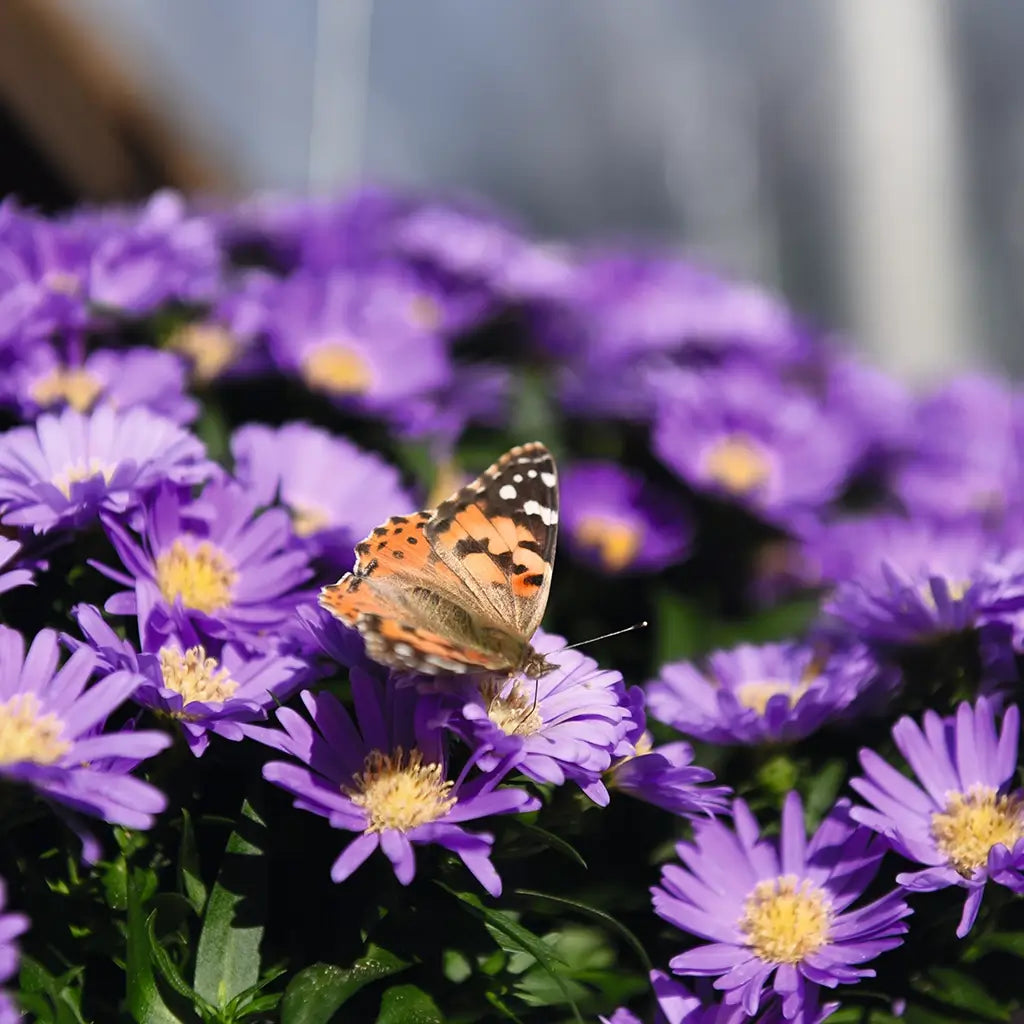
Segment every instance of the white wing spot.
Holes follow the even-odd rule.
[[[549,488],[554,488],[557,482],[555,473],[542,472],[540,475],[541,480],[544,485]]]
[[[522,475],[517,473],[512,477],[514,484],[518,484],[522,483],[523,479]]]
[[[414,652],[413,648],[408,644],[400,642],[394,645],[394,651],[399,657],[408,658],[413,656]]]
[[[538,475],[536,469],[530,469],[526,475],[531,479],[535,479]]]
[[[512,500],[516,498],[517,494],[516,488],[510,484],[506,484],[499,489],[499,497],[504,500]]]
[[[553,509],[547,507],[534,500],[529,500],[523,504],[523,512],[527,515],[537,515],[546,526],[551,526],[558,522],[558,513]]]

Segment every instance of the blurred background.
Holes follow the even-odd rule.
[[[881,364],[911,380],[928,381],[964,367],[1024,371],[1024,5],[990,0],[643,0],[488,0],[1,0],[0,16],[0,190],[51,210],[85,200],[134,199],[166,184],[193,194],[335,193],[365,182],[485,196],[540,235],[571,240],[612,239],[675,245],[722,272],[769,284],[819,324],[847,332]]]

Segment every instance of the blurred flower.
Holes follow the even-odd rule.
[[[942,718],[932,710],[924,713],[923,730],[906,715],[892,727],[893,740],[913,771],[920,786],[866,748],[859,753],[864,776],[851,780],[851,786],[873,809],[855,807],[852,817],[883,835],[898,854],[927,868],[897,875],[897,883],[912,891],[931,891],[956,885],[968,891],[956,936],[963,938],[974,924],[988,880],[1008,888],[1016,894],[1024,893],[1024,790],[1010,788],[1016,778],[1020,720],[1017,706],[1007,707],[997,736],[994,705],[982,696],[973,707],[962,702],[954,718]]]
[[[647,708],[651,715],[690,736],[713,743],[746,744],[795,741],[809,735],[830,720],[847,716],[851,705],[871,689],[892,684],[892,677],[881,672],[875,661],[859,648],[834,651],[818,650],[807,644],[793,642],[741,646],[711,654],[703,671],[687,661],[663,665],[659,678],[647,685]]]
[[[477,755],[477,764],[486,772],[501,766],[514,768],[535,781],[561,785],[568,780],[576,783],[590,799],[604,807],[610,799],[601,775],[611,766],[613,758],[630,752],[625,739],[630,715],[620,672],[600,669],[595,661],[578,651],[565,649],[564,637],[537,632],[532,647],[557,667],[535,681],[519,677],[486,678],[479,682],[454,681],[456,688],[444,700],[453,711],[446,725],[465,738]]]
[[[398,470],[376,455],[362,450],[350,441],[308,424],[295,422],[276,429],[254,423],[240,428],[231,439],[236,478],[252,495],[255,505],[266,506],[279,500],[290,514],[294,532],[312,556],[321,556],[344,569],[351,565],[355,544],[391,515],[416,508],[416,503],[402,487]]]
[[[57,415],[42,414],[34,426],[18,427],[0,435],[0,510],[4,524],[31,527],[39,534],[61,526],[79,526],[94,518],[101,509],[123,514],[164,481],[186,486],[209,479],[218,468],[206,458],[202,443],[181,427],[140,407],[121,412],[103,405],[86,416],[70,408]]]
[[[686,742],[669,743],[654,749],[651,734],[646,731],[646,716],[644,710],[644,691],[639,687],[632,687],[627,694],[631,709],[630,729],[626,738],[634,750],[614,764],[608,773],[608,783],[612,788],[675,814],[688,816],[709,815],[726,810],[726,798],[731,792],[728,787],[708,787],[704,785],[715,780],[714,772],[692,764],[694,749]]]
[[[311,576],[305,552],[294,549],[288,516],[282,509],[271,509],[255,516],[252,498],[233,483],[211,483],[199,498],[189,504],[175,487],[165,486],[155,493],[142,512],[139,540],[111,517],[103,517],[104,527],[127,572],[96,565],[105,575],[131,589],[111,596],[104,609],[111,614],[138,616],[144,649],[159,649],[162,638],[193,635],[267,649],[274,631],[294,616],[297,604],[304,596],[297,588]]]
[[[560,474],[561,505],[564,510],[561,524],[562,534],[574,553],[607,572],[654,571],[683,560],[690,544],[692,529],[683,504],[671,494],[646,481],[641,474],[628,471],[611,462],[589,461],[572,464]]]
[[[330,875],[336,883],[345,880],[379,847],[393,864],[397,880],[407,886],[415,875],[414,844],[437,844],[456,854],[487,891],[496,897],[501,891],[501,880],[489,859],[493,836],[465,831],[461,823],[497,814],[516,813],[537,809],[539,801],[520,788],[496,788],[502,773],[482,774],[470,781],[449,778],[444,756],[442,731],[426,722],[417,707],[423,700],[413,687],[397,688],[391,683],[381,685],[356,668],[349,674],[359,727],[330,692],[301,694],[314,725],[286,707],[276,713],[284,732],[251,726],[246,729],[253,737],[297,758],[301,765],[276,760],[264,765],[264,777],[296,796],[296,806],[327,818],[333,828],[360,833],[335,861]]]
[[[0,595],[15,588],[33,583],[33,570],[26,568],[12,568],[0,573]],[[0,571],[21,551],[21,544],[17,541],[4,537],[0,537]]]
[[[841,580],[824,604],[824,612],[863,641],[887,644],[924,643],[939,635],[971,629],[984,622],[1009,620],[1011,612],[1024,607],[1024,550],[1005,554],[976,524],[943,527],[920,520],[904,520],[894,517],[877,517],[867,521],[842,524],[820,532],[809,560],[818,564],[823,577]]]
[[[76,651],[59,671],[57,634],[49,629],[37,633],[26,656],[24,639],[17,631],[0,625],[0,775],[10,781],[27,785],[43,796],[77,811],[131,828],[148,828],[167,804],[163,794],[150,785],[128,774],[121,760],[135,764],[170,746],[171,739],[162,732],[144,731],[100,732],[104,722],[133,692],[140,681],[131,671],[117,671],[86,687],[98,661],[94,651]]]
[[[15,940],[29,928],[29,920],[25,915],[3,912],[6,905],[6,885],[0,878],[0,985],[8,982],[15,974],[18,968],[19,950]],[[0,1024],[17,1024],[24,1019],[7,993],[0,988]]]
[[[663,373],[658,381],[659,405],[652,443],[657,456],[694,488],[724,498],[784,527],[808,512],[818,510],[841,494],[864,450],[849,424],[835,419],[809,395],[783,385],[775,377],[740,367],[715,371]]]
[[[41,412],[69,407],[81,413],[87,413],[98,404],[105,403],[120,411],[139,406],[178,424],[186,424],[195,419],[197,408],[195,400],[185,394],[185,375],[182,361],[170,353],[141,349],[121,351],[99,349],[82,361],[63,361],[53,346],[41,344],[34,347],[21,362],[13,367],[4,384],[8,402],[25,418],[35,418]]]
[[[677,852],[684,865],[669,864],[662,871],[662,884],[652,889],[655,912],[678,928],[708,941],[673,958],[669,965],[677,973],[718,977],[714,987],[724,992],[725,1005],[736,1005],[753,1017],[762,1007],[766,984],[781,1000],[781,1015],[788,1021],[821,1020],[820,988],[855,983],[876,973],[862,964],[901,943],[910,909],[895,892],[853,910],[849,909],[872,881],[887,847],[850,818],[848,800],[839,802],[807,843],[800,795],[790,792],[784,803],[779,840],[761,839],[756,820],[741,799],[733,804],[734,831],[715,820],[695,822],[695,841],[678,843]]]
[[[137,703],[177,721],[192,753],[200,757],[206,750],[211,732],[235,742],[245,737],[240,724],[265,719],[269,709],[288,700],[310,675],[302,659],[273,651],[252,655],[230,642],[207,651],[195,635],[168,638],[157,650],[137,652],[131,643],[118,637],[93,605],[77,605],[72,612],[89,646],[97,653],[101,666],[108,671],[127,670],[141,678],[131,698]],[[63,638],[75,649],[82,644],[67,636]]]

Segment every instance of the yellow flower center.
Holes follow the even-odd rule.
[[[239,343],[226,328],[213,324],[189,324],[176,329],[166,340],[165,347],[186,357],[191,362],[193,378],[206,384],[217,377],[236,360],[240,349]]]
[[[320,531],[331,525],[330,515],[323,509],[310,505],[292,505],[291,510],[291,516],[293,531],[298,537],[307,537]]]
[[[71,744],[60,737],[64,726],[62,721],[52,714],[40,715],[38,698],[30,692],[14,696],[0,706],[0,765],[7,765],[27,761],[39,764],[52,764],[61,758],[70,748]]]
[[[960,875],[968,878],[987,863],[989,851],[999,843],[1010,849],[1024,836],[1024,804],[1018,796],[998,796],[995,789],[979,784],[971,787],[967,793],[953,792],[947,795],[946,810],[932,814],[931,832],[939,850]]]
[[[959,581],[947,580],[946,585],[949,598],[952,601],[958,601],[962,600],[972,584],[970,580],[963,580]],[[936,604],[930,584],[924,583],[919,589],[926,603],[932,608],[936,608]]]
[[[809,880],[800,880],[791,874],[757,883],[746,901],[739,927],[747,944],[760,959],[766,962],[796,964],[820,950],[829,940],[832,913],[830,903],[824,891]]]
[[[723,438],[709,450],[705,458],[705,470],[709,477],[729,491],[738,494],[747,494],[762,486],[770,477],[770,464],[752,439],[740,434],[735,434]]]
[[[156,558],[156,576],[157,584],[165,600],[172,604],[179,597],[186,608],[210,614],[230,605],[238,575],[227,555],[208,541],[203,541],[191,550],[182,539],[176,539],[169,550]]]
[[[369,366],[363,358],[349,346],[341,343],[328,343],[309,350],[302,363],[302,376],[310,387],[339,395],[362,394],[368,391],[373,381]]]
[[[181,694],[185,705],[195,702],[212,703],[223,703],[233,695],[239,684],[231,678],[228,670],[221,668],[215,658],[207,657],[203,646],[193,647],[184,652],[175,646],[164,646],[159,653],[162,677],[165,686]]]
[[[441,310],[438,304],[432,297],[424,295],[414,296],[410,304],[410,319],[415,325],[428,330],[433,330],[439,327],[441,323]]]
[[[348,792],[353,802],[364,809],[369,820],[365,832],[381,832],[390,828],[405,832],[443,817],[458,801],[450,793],[454,782],[444,780],[441,765],[436,763],[423,764],[421,751],[414,750],[407,755],[399,747],[392,755],[375,750],[366,757],[363,770],[353,777],[354,786]]]
[[[808,688],[808,682],[793,683],[779,680],[764,680],[744,683],[738,686],[735,691],[736,697],[740,704],[745,707],[756,711],[760,715],[764,716],[769,699],[780,694],[787,695],[791,709],[795,705]]]
[[[537,732],[544,726],[535,693],[526,693],[518,683],[513,683],[507,692],[503,692],[508,684],[504,681],[482,683],[480,689],[487,702],[488,717],[506,734],[529,735]]]
[[[613,572],[622,570],[632,563],[640,546],[641,536],[640,531],[630,525],[598,515],[585,515],[574,530],[577,540],[584,546],[597,549],[601,560],[606,570]]]
[[[91,408],[103,390],[103,383],[91,373],[83,368],[66,368],[58,367],[31,383],[29,391],[30,397],[39,406],[45,408],[64,403],[79,412],[84,413]]]
[[[116,469],[116,465],[111,465],[91,456],[85,461],[80,460],[67,466],[52,478],[52,483],[66,498],[70,498],[72,483],[88,480],[98,475],[102,476],[105,482],[109,483]]]

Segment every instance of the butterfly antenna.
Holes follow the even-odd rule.
[[[647,620],[643,620],[627,627],[563,647],[552,653],[557,653],[560,651],[574,649],[599,641],[636,630],[646,628],[649,624]]]

